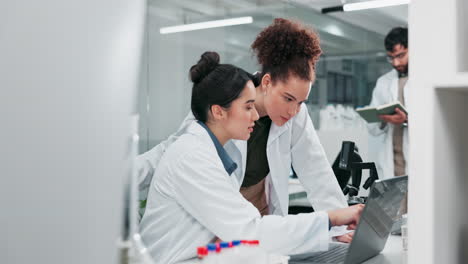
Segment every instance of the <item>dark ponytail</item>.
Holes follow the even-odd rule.
[[[208,117],[208,113],[212,105],[219,105],[225,108],[229,108],[232,102],[239,97],[242,91],[249,80],[251,75],[238,67],[228,64],[219,64],[220,58],[217,52],[204,52],[197,64],[193,65],[190,69],[189,75],[191,80],[194,84],[192,90],[191,109],[196,119],[206,123]]]

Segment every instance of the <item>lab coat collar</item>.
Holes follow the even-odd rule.
[[[215,146],[216,149],[219,157],[220,158],[227,173],[230,175],[237,169],[237,165],[231,158],[223,147],[219,141],[209,128],[202,122],[201,121],[197,121],[197,123],[205,129],[208,133]]]
[[[291,119],[282,126],[278,126],[274,123],[272,122],[270,129],[268,138],[267,145],[268,146],[282,134],[286,131],[288,130],[291,125],[292,119]]]
[[[247,140],[237,140],[231,139],[224,145],[224,149],[230,154],[230,156],[233,160],[238,166],[239,167],[234,173],[239,183],[242,183],[244,177],[244,173],[246,168],[247,144]],[[240,184],[239,187],[240,189]]]

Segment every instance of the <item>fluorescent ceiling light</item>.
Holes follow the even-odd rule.
[[[371,1],[359,2],[354,3],[344,4],[343,7],[343,11],[353,11],[367,9],[378,8],[392,6],[409,4],[411,0],[375,0]]]
[[[353,11],[367,9],[378,8],[392,6],[409,4],[411,0],[372,0],[374,1],[369,1],[359,2],[344,4],[339,6],[335,6],[324,8],[320,11],[324,14],[334,12]]]
[[[251,16],[247,17],[243,17],[227,19],[210,21],[198,23],[180,25],[176,26],[166,27],[160,28],[160,34],[166,34],[180,32],[197,30],[204,29],[220,27],[231,26],[235,25],[248,24],[253,22],[253,18]]]

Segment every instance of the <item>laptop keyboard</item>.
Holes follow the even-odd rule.
[[[335,244],[330,244],[329,249],[328,251],[317,253],[304,259],[298,260],[289,261],[290,264],[313,263],[342,263],[345,259],[349,246],[348,244],[337,244],[333,243]]]

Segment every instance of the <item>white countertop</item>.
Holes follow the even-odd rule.
[[[402,241],[401,236],[396,236],[390,235],[384,248],[382,252],[378,255],[362,263],[365,264],[407,264],[406,258],[407,254],[402,249]],[[181,264],[197,264],[202,263],[197,259],[194,259],[186,261],[179,263]]]

